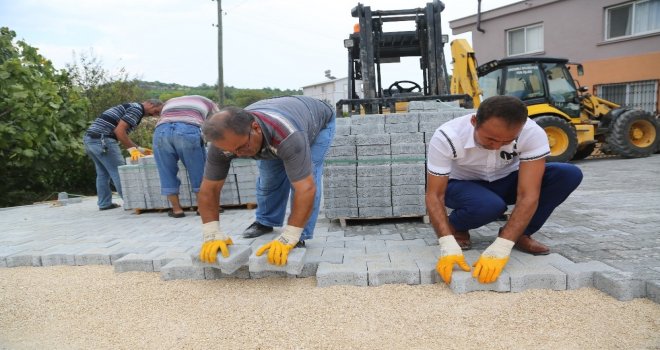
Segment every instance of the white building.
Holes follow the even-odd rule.
[[[348,98],[348,77],[343,77],[345,78],[334,79],[308,85],[302,87],[304,96],[310,96],[324,101],[334,106],[336,106],[337,101]],[[358,87],[357,90],[358,95],[363,96],[361,89],[361,81],[355,81]]]

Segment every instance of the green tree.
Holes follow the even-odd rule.
[[[91,49],[88,53],[74,54],[72,63],[66,65],[67,72],[71,77],[75,86],[80,89],[89,102],[86,115],[88,124],[109,108],[127,102],[140,102],[150,98],[137,79],[131,79],[124,68],[113,74],[104,68],[102,60]],[[150,147],[152,141],[153,127],[149,124],[142,125],[142,122],[131,137],[138,144],[145,147]]]
[[[0,184],[0,207],[33,202],[49,193],[65,189],[80,190],[80,178],[85,172],[77,171],[83,164],[85,156],[81,140],[82,134],[87,126],[85,113],[89,105],[86,99],[76,91],[68,74],[64,71],[55,69],[50,61],[39,54],[37,49],[20,40],[14,41],[16,33],[4,26],[0,30],[0,110],[0,167],[3,171],[3,180]]]

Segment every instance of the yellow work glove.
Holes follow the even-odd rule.
[[[456,241],[453,235],[440,237],[438,241],[440,248],[440,256],[436,266],[436,270],[444,282],[448,285],[451,281],[452,273],[455,264],[465,271],[470,271],[470,267],[465,260],[462,250]]]
[[[228,246],[233,244],[231,238],[219,231],[219,221],[212,221],[202,225],[203,239],[203,243],[199,255],[201,261],[209,263],[216,263],[218,251],[219,250],[224,258],[229,258],[229,251]]]
[[[304,228],[293,227],[295,226],[286,225],[278,238],[260,247],[256,253],[257,256],[261,256],[268,249],[268,262],[271,264],[281,266],[286,264],[290,250],[293,249],[298,242]]]
[[[153,153],[152,149],[140,147],[136,148],[142,153],[145,155],[152,155]]]
[[[499,237],[482,253],[482,254],[478,260],[474,265],[473,277],[478,279],[479,282],[483,284],[495,282],[501,273],[509,258],[511,250],[515,242]]]
[[[138,150],[139,149],[135,147],[131,147],[127,149],[131,157],[131,160],[135,161],[142,157],[144,157],[144,154]]]

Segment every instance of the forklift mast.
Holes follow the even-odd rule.
[[[394,112],[394,102],[405,102],[415,100],[429,100],[433,99],[448,100],[459,99],[449,95],[449,82],[444,54],[444,45],[447,41],[447,36],[442,36],[441,23],[441,13],[444,9],[444,4],[438,0],[434,0],[422,8],[395,10],[372,11],[370,7],[360,3],[351,11],[351,15],[359,20],[354,33],[344,40],[344,45],[348,50],[348,73],[349,79],[347,100],[342,100],[337,103],[338,112],[345,104],[352,111],[359,111],[360,106],[368,113],[382,113],[383,107],[388,107]],[[419,55],[423,81],[420,93],[388,94],[391,90],[383,88],[381,78],[381,63],[400,62],[401,57],[414,57]],[[414,21],[416,30],[408,31],[384,32],[383,27],[384,22],[403,22]],[[360,99],[357,93],[356,81],[362,80],[364,98]],[[415,82],[405,81],[418,86]]]

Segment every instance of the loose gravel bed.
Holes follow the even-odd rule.
[[[660,349],[660,306],[647,299],[620,302],[594,289],[563,291],[534,290],[521,293],[476,292],[457,296],[443,285],[390,285],[379,287],[343,287],[317,288],[314,278],[299,279],[273,278],[256,280],[162,281],[157,273],[116,273],[108,266],[77,267],[0,268],[0,349],[198,349],[207,348],[246,349],[270,348],[337,349],[519,349],[523,348],[572,349]]]

